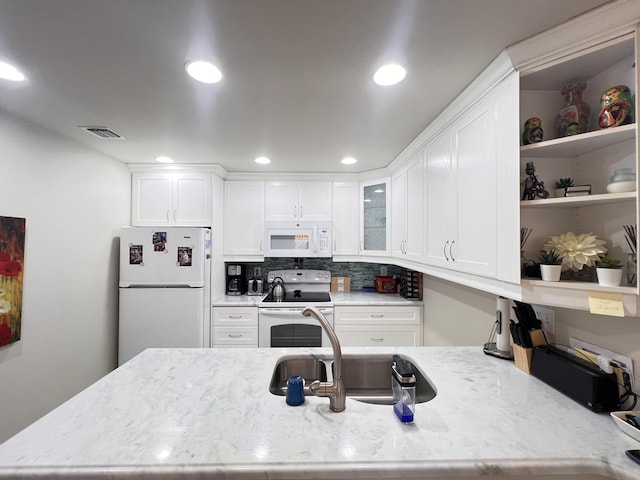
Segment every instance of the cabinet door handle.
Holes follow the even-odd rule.
[[[170,221],[170,209],[167,209],[166,213],[166,217],[168,224]]]
[[[360,251],[363,251],[363,242],[361,239],[360,244]]]
[[[384,341],[384,338],[373,338],[372,336],[371,341],[374,342],[379,343]]]
[[[406,249],[407,241],[405,240],[404,239],[402,249],[402,253],[406,255],[407,253]]]
[[[293,217],[296,218],[297,216],[297,206],[294,205],[293,213]]]
[[[449,261],[449,257],[447,255],[446,251],[449,244],[449,240],[447,240],[443,248],[443,251],[446,261]]]
[[[175,224],[176,222],[176,211],[174,208],[173,213],[173,220]]]
[[[262,253],[263,249],[263,242],[262,239],[259,243],[259,251],[261,251]]]
[[[303,216],[303,207],[304,206],[300,205],[299,210],[299,217],[302,218],[303,218],[304,214]]]
[[[454,262],[456,261],[453,255],[452,250],[455,243],[455,240],[452,240],[451,243],[449,251],[450,256],[452,261]]]

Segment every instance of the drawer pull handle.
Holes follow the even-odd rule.
[[[237,315],[237,314],[235,315],[229,315],[229,318],[232,319],[240,319],[244,317],[241,315]]]
[[[384,316],[384,314],[371,314],[370,317],[373,318],[383,318]]]
[[[241,338],[242,336],[242,334],[228,334],[228,337],[231,338]]]
[[[373,342],[380,343],[378,342],[383,342],[384,340],[384,338],[371,338],[371,341]]]

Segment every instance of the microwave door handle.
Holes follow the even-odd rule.
[[[319,251],[319,245],[318,230],[317,226],[314,226],[313,229],[314,248],[314,252],[313,253],[317,255]]]

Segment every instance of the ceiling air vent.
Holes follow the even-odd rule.
[[[124,139],[124,137],[118,134],[112,130],[106,127],[90,126],[80,126],[81,129],[86,131],[91,134],[103,139]]]

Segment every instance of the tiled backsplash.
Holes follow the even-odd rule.
[[[351,290],[361,290],[363,286],[374,286],[374,276],[381,275],[381,267],[386,267],[388,276],[401,276],[407,273],[407,269],[393,265],[355,262],[334,262],[330,259],[312,258],[299,259],[289,258],[267,258],[264,262],[256,263],[241,263],[246,267],[247,277],[248,279],[253,277],[253,271],[254,267],[260,267],[262,270],[262,278],[266,281],[267,272],[274,270],[300,268],[309,269],[327,270],[331,271],[332,276],[346,276],[351,277]],[[300,261],[303,265],[298,265]]]

